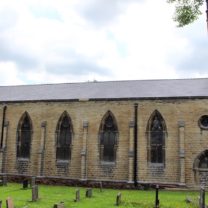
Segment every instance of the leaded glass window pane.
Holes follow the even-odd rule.
[[[163,123],[164,123],[164,120],[163,120],[161,115],[157,112],[153,117],[150,124],[149,138],[150,152],[149,150],[150,158],[150,162],[153,163],[163,163],[164,161],[165,154],[164,150],[165,142],[165,131]]]
[[[56,156],[58,160],[67,160],[71,158],[71,141],[72,137],[71,128],[70,120],[68,116],[64,116],[60,123],[58,132],[57,141],[57,145]]]
[[[115,152],[117,140],[117,127],[114,122],[113,117],[110,115],[108,115],[104,122],[103,128],[101,131],[100,143],[101,145],[101,159],[104,161],[115,161],[115,156],[116,152]]]
[[[31,135],[31,126],[29,118],[27,114],[26,114],[21,125],[18,130],[18,136],[17,153],[17,157],[24,158],[29,158],[30,154]]]

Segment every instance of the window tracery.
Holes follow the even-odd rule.
[[[101,125],[100,132],[100,157],[101,161],[110,162],[114,162],[116,159],[117,141],[118,131],[116,123],[114,118],[111,112],[108,112],[107,115],[105,115]]]
[[[208,130],[208,115],[204,115],[200,117],[199,121],[199,125],[201,129],[205,129]]]
[[[57,137],[56,143],[57,141],[56,148],[56,159],[59,160],[67,160],[71,159],[71,154],[72,136],[72,127],[71,120],[67,113],[65,111],[59,120],[56,133]]]
[[[165,160],[165,146],[166,128],[165,122],[164,120],[160,113],[157,110],[153,112],[153,113],[149,120],[147,129],[148,135],[148,160],[150,163],[159,164],[164,164]]]
[[[17,132],[17,157],[20,158],[29,158],[30,156],[31,142],[32,130],[32,126],[30,118],[27,112],[25,112],[19,122]]]

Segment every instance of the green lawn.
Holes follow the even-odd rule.
[[[152,190],[145,191],[131,190],[122,190],[104,189],[101,193],[99,189],[93,189],[93,198],[86,198],[85,195],[86,188],[80,188],[81,198],[80,202],[74,202],[75,196],[76,187],[60,186],[53,186],[39,185],[39,195],[40,199],[36,202],[31,202],[32,197],[32,193],[31,189],[22,190],[22,184],[9,183],[8,186],[0,186],[0,198],[3,202],[3,208],[7,207],[5,203],[6,198],[10,196],[13,200],[16,208],[52,208],[55,203],[62,201],[64,202],[66,208],[115,208],[116,196],[119,191],[122,195],[122,204],[118,207],[125,208],[153,208],[154,206],[155,192]],[[160,206],[162,208],[193,208],[197,206],[185,203],[186,196],[196,200],[199,194],[198,192],[178,191],[172,191],[162,190],[159,192]]]

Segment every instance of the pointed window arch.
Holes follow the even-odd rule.
[[[166,125],[164,120],[162,116],[159,112],[160,111],[155,110],[152,114],[148,122],[147,130],[148,134],[148,161],[151,163],[165,164],[165,140],[167,133]]]
[[[100,138],[100,157],[101,161],[112,162],[114,162],[116,159],[117,141],[118,134],[118,130],[117,125],[115,119],[113,115],[110,111],[108,111],[103,118],[101,123],[100,130],[100,134],[99,132]]]
[[[29,158],[30,156],[31,143],[32,131],[32,123],[29,115],[26,111],[22,116],[19,122],[17,130],[17,158]]]
[[[208,149],[206,149],[198,155],[195,159],[193,164],[194,176],[195,181],[197,185],[208,186],[208,180],[207,182],[208,174]]]
[[[61,116],[58,122],[57,127],[56,133],[57,137],[56,142],[56,159],[59,160],[67,160],[71,159],[71,155],[72,137],[72,125],[71,120],[67,112],[64,112]]]

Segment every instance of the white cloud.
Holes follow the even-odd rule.
[[[1,76],[0,77],[0,81],[1,85],[10,85],[23,84],[24,82],[23,80],[19,79],[18,72],[18,71],[14,63],[10,62],[0,62],[0,72]]]
[[[197,54],[200,58],[200,51],[205,51],[206,44],[200,44],[200,39],[204,43],[206,35],[203,28],[207,27],[203,17],[196,23],[186,28],[181,29],[177,28],[172,18],[174,8],[168,4],[163,0],[154,1],[150,0],[142,0],[120,1],[88,0],[84,2],[80,0],[64,0],[58,1],[52,0],[29,0],[31,1],[21,0],[17,2],[13,0],[7,1],[0,1],[0,69],[4,76],[9,75],[8,70],[12,72],[12,83],[37,83],[83,81],[94,80],[143,79],[207,76],[204,70],[207,66],[206,53],[203,53],[203,59],[200,59],[200,65],[199,69],[193,68],[191,72],[187,70],[188,68],[187,60],[189,65],[193,66],[193,56]],[[11,83],[10,78],[1,81],[0,85]],[[6,21],[1,21],[3,17]]]

